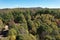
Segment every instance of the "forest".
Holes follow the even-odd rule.
[[[0,9],[0,40],[60,40],[60,9],[56,8],[58,9],[52,8],[42,8],[36,7],[38,8],[19,8],[7,9],[9,8],[4,9]]]

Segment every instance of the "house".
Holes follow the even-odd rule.
[[[2,37],[7,37],[8,35],[9,30],[8,29],[8,25],[4,25],[6,26],[1,30],[3,31],[0,31],[0,36]],[[1,35],[2,35],[3,36],[1,36]]]

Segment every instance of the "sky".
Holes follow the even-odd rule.
[[[49,8],[60,8],[60,0],[0,0],[0,8],[25,8],[36,7]]]

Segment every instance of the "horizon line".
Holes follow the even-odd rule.
[[[58,9],[59,8],[60,10],[60,7],[6,7],[4,8],[0,8],[1,9],[9,9],[20,8],[49,8],[52,9],[50,8],[54,9]]]

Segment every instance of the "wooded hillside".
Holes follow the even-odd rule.
[[[15,8],[15,9],[0,9],[0,35],[2,37],[2,39],[5,38],[4,40],[60,40],[60,9],[49,9],[49,8]],[[8,39],[6,39],[6,36]],[[7,26],[6,25],[7,25]],[[6,26],[6,27],[5,27]],[[6,28],[7,27],[7,28]],[[2,36],[1,35],[2,35]],[[0,39],[1,39],[1,38]]]

